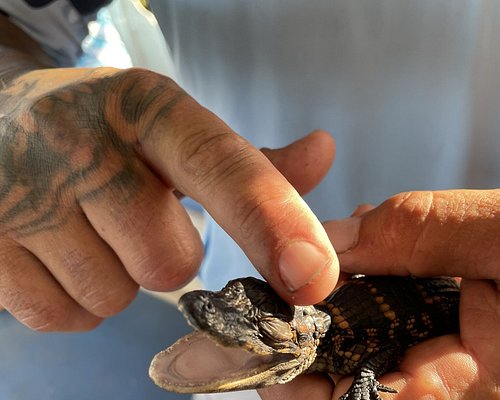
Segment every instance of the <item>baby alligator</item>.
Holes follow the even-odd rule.
[[[314,306],[291,306],[281,299],[266,282],[253,278],[231,280],[220,292],[196,291],[187,293],[180,299],[179,307],[195,331],[155,356],[150,367],[150,375],[156,384],[168,390],[185,393],[220,392],[262,387],[287,382],[304,372],[323,372],[341,375],[354,375],[354,382],[340,400],[380,400],[379,392],[397,393],[394,389],[380,384],[376,378],[396,367],[407,349],[415,344],[436,336],[458,332],[458,318],[459,288],[455,280],[449,278],[379,277],[358,276],[348,281],[322,302]]]

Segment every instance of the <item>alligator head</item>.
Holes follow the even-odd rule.
[[[220,292],[196,291],[187,293],[179,300],[179,308],[195,331],[179,340],[170,347],[155,356],[150,367],[150,376],[157,385],[167,390],[184,393],[205,393],[249,389],[287,382],[306,370],[314,361],[318,344],[329,328],[330,319],[327,314],[313,307],[291,306],[280,298],[266,282],[253,278],[243,278],[230,281]]]

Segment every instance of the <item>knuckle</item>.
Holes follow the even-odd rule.
[[[37,331],[59,331],[63,330],[71,318],[72,309],[69,298],[58,298],[45,293],[43,288],[36,290],[29,290],[20,282],[29,281],[28,277],[18,268],[14,268],[10,265],[2,264],[0,270],[0,301],[5,308],[20,322],[31,329]],[[8,261],[10,257],[7,253],[8,258],[2,261]],[[19,253],[17,253],[17,258],[19,263]]]
[[[102,320],[88,313],[69,299],[53,299],[49,302],[39,298],[29,297],[17,293],[16,295],[10,296],[3,302],[8,310],[18,321],[34,331],[41,332],[83,331],[95,328]]]
[[[138,262],[136,279],[139,284],[149,290],[173,290],[182,286],[192,279],[196,274],[201,263],[203,252],[199,249],[193,249],[192,245],[180,251],[166,252],[159,256],[144,258]]]
[[[239,221],[239,230],[241,235],[245,240],[249,240],[253,237],[258,237],[262,229],[262,225],[265,224],[265,228],[270,232],[276,231],[275,228],[290,221],[290,217],[292,212],[287,202],[283,202],[283,196],[278,193],[271,193],[264,191],[256,194],[251,197],[242,197],[240,201],[236,203],[235,210],[235,219]]]
[[[139,68],[130,68],[117,74],[116,81],[118,86],[119,100],[119,107],[122,115],[127,123],[132,124],[144,121],[150,121],[155,119],[157,115],[162,115],[162,111],[165,106],[169,104],[172,99],[182,91],[172,79],[163,75],[147,70]]]
[[[43,332],[63,331],[66,330],[72,318],[67,308],[61,305],[53,304],[30,304],[18,309],[14,309],[12,312],[15,317],[22,323],[34,331]]]
[[[382,208],[385,214],[383,230],[387,237],[397,240],[402,232],[408,231],[408,227],[418,228],[426,224],[433,209],[433,197],[432,192],[404,192],[396,195],[390,198],[383,203]]]
[[[182,140],[177,153],[177,165],[181,170],[182,175],[187,175],[192,183],[202,190],[210,189],[211,190],[216,189],[221,183],[233,179],[238,180],[245,179],[242,172],[242,167],[255,163],[255,159],[248,143],[242,138],[234,133],[226,126],[216,132],[204,130],[200,130],[195,133],[191,134]]]
[[[64,265],[68,281],[74,286],[72,295],[86,309],[93,314],[103,318],[115,315],[121,311],[134,299],[137,292],[137,286],[128,277],[121,275],[116,275],[117,271],[113,268],[104,271],[97,275],[95,272],[100,270],[99,265],[103,260],[92,256],[78,249],[75,249],[64,252]],[[108,270],[114,271],[114,273],[108,273]],[[118,269],[121,270],[121,264]],[[107,262],[113,262],[113,260]]]
[[[133,68],[124,69],[114,75],[118,81],[123,82],[128,81],[137,83],[139,85],[144,89],[152,89],[157,85],[159,81],[164,82],[173,83],[173,80],[168,77],[161,75],[150,70],[138,67],[131,67]]]
[[[125,287],[121,287],[117,288],[116,285],[113,289],[107,288],[110,290],[94,290],[86,292],[82,299],[82,303],[87,310],[93,314],[101,318],[105,318],[113,316],[124,310],[134,299],[137,293],[137,286],[133,287],[128,285]]]
[[[435,192],[430,191],[403,192],[390,198],[382,205],[385,213],[380,229],[380,238],[383,248],[390,249],[396,266],[405,265],[410,271],[418,270],[421,275],[431,273],[432,263],[425,261],[429,258],[424,256],[432,246],[428,245],[434,227],[443,223],[436,202]]]
[[[433,193],[429,191],[424,192],[406,192],[400,193],[388,199],[385,204],[393,214],[400,217],[402,222],[408,221],[410,218],[412,221],[425,221],[425,220],[431,211],[433,206]]]

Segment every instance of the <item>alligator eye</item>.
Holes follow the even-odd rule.
[[[206,301],[204,305],[204,310],[209,313],[212,314],[214,314],[216,312],[216,308],[215,307],[211,301]]]
[[[301,346],[309,342],[310,340],[310,336],[306,333],[298,333],[297,337],[299,345],[301,345]]]

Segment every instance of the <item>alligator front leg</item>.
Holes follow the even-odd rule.
[[[376,378],[394,367],[401,360],[402,352],[400,346],[388,346],[372,357],[366,360],[355,373],[354,380],[347,393],[341,396],[339,400],[382,400],[378,392],[398,393],[395,389],[385,386],[378,382]]]
[[[396,390],[381,384],[377,380],[374,372],[368,368],[361,368],[359,372],[355,376],[353,383],[346,394],[342,395],[339,400],[382,400],[378,392],[398,393]]]

